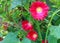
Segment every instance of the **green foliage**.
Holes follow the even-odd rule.
[[[18,36],[14,33],[10,32],[10,34],[9,32],[5,38],[1,43],[20,43],[20,40],[16,37]]]
[[[49,28],[50,32],[50,36],[51,35],[57,38],[58,39],[60,39],[60,25],[58,26],[52,26]]]
[[[10,9],[12,9],[18,6],[22,6],[22,0],[12,0]]]
[[[49,0],[56,5],[54,6],[56,7],[60,7],[60,0]]]
[[[60,43],[58,40],[60,39],[60,25],[58,26],[52,26],[49,28],[50,32],[49,36],[48,37],[48,43]]]
[[[57,43],[57,38],[53,37],[55,36],[49,35],[48,38],[48,43]]]
[[[29,38],[24,38],[22,41],[22,43],[31,43],[31,40],[27,39]]]

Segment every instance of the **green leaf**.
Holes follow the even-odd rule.
[[[60,17],[57,21],[56,19],[55,25],[59,25],[60,23]]]
[[[0,0],[0,13],[3,13],[4,12],[5,2]]]
[[[31,40],[27,39],[29,38],[24,38],[22,41],[22,43],[31,43]]]
[[[24,2],[23,0],[24,7],[28,12],[29,8],[29,0],[25,0]]]
[[[13,20],[17,23],[18,23],[18,22],[21,17],[20,18],[21,11],[17,10],[14,12],[13,13],[11,16]]]
[[[5,38],[1,43],[20,43],[20,41],[17,37],[17,34],[10,32],[10,34],[9,32]]]
[[[57,39],[54,37],[50,35],[48,37],[48,43],[57,43]]]
[[[50,35],[52,35],[58,39],[60,39],[60,25],[58,26],[51,26],[49,30],[50,30]]]
[[[22,6],[22,4],[21,0],[12,0],[11,6],[10,9],[12,9],[19,5],[20,6]]]
[[[60,0],[50,0],[51,2],[55,4],[56,7],[60,7]]]
[[[58,15],[56,14],[53,19],[56,21],[59,17],[60,16],[56,16]]]
[[[2,37],[3,36],[0,32],[0,37]]]
[[[30,3],[36,1],[34,0],[25,0],[21,3],[23,3],[23,6],[25,9],[26,10],[29,12]]]
[[[58,38],[57,43],[60,43],[60,39],[59,40]]]

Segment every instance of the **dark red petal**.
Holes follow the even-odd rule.
[[[33,26],[32,25],[29,21],[25,20],[23,21],[22,22],[22,27],[25,31],[29,31],[28,30],[30,31],[33,30]]]
[[[0,41],[4,40],[2,39],[4,38],[0,37]]]
[[[7,22],[4,22],[3,25],[4,30],[7,30],[9,25]]]
[[[31,31],[27,34],[27,38],[31,40],[36,41],[36,40],[38,36],[37,32],[35,31]]]

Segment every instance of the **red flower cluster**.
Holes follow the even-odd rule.
[[[49,8],[46,3],[38,1],[35,2],[34,1],[30,7],[30,9],[29,9],[31,14],[34,19],[39,20],[43,20],[47,17]]]
[[[29,21],[25,20],[23,21],[22,22],[22,26],[23,30],[28,31],[29,31],[27,35],[27,39],[28,38],[31,40],[35,41],[37,39],[38,35],[36,31],[35,32],[32,25]]]
[[[46,3],[38,1],[35,2],[34,1],[30,7],[30,9],[29,9],[31,14],[34,19],[39,20],[43,20],[47,17],[49,8]],[[23,30],[28,31],[29,31],[27,35],[27,39],[28,38],[31,40],[35,41],[37,39],[38,35],[36,31],[34,31],[33,26],[29,21],[25,20],[23,21],[22,22],[22,26]],[[46,42],[44,41],[43,39],[42,43]]]

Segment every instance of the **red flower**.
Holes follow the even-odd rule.
[[[45,40],[42,40],[42,43],[45,43]],[[48,43],[48,41],[46,39],[46,43]]]
[[[0,37],[0,41],[4,40],[2,39],[4,38]]]
[[[7,30],[9,25],[7,22],[4,22],[3,25],[4,30]]]
[[[29,31],[33,30],[33,26],[32,25],[29,21],[25,20],[23,21],[22,22],[22,28],[26,31],[31,30]]]
[[[27,38],[34,41],[37,39],[38,35],[36,31],[31,31],[27,34]]]
[[[34,19],[39,20],[44,20],[48,14],[49,7],[48,6],[46,3],[38,1],[35,2],[34,1],[30,7],[30,9],[29,9],[31,14]]]

